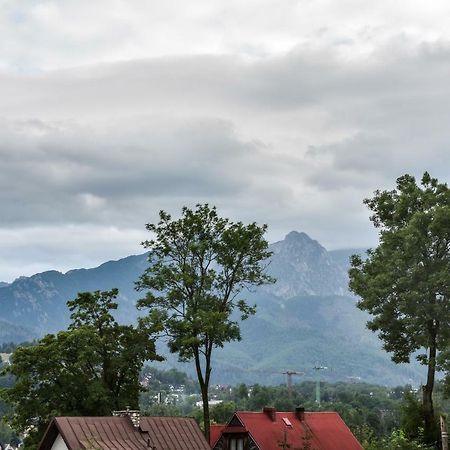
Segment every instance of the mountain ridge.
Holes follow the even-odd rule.
[[[242,325],[242,341],[230,343],[215,352],[216,382],[246,381],[277,382],[278,377],[261,373],[279,369],[312,367],[316,361],[326,361],[334,367],[332,378],[359,377],[365,381],[386,384],[400,384],[420,380],[421,373],[414,364],[408,367],[395,366],[381,347],[381,342],[364,326],[369,316],[356,308],[356,299],[347,291],[349,256],[346,250],[328,251],[305,233],[291,232],[282,240],[269,245],[273,253],[268,265],[268,272],[278,280],[276,284],[263,286],[246,295],[249,302],[257,304],[257,314]],[[93,269],[74,269],[67,272],[47,271],[28,277],[20,277],[6,286],[0,286],[0,318],[17,327],[17,340],[23,339],[25,330],[29,330],[27,340],[67,328],[69,321],[69,313],[65,301],[75,298],[79,291],[108,290],[114,287],[119,289],[117,320],[123,323],[133,323],[141,313],[135,307],[136,301],[142,294],[135,291],[135,282],[148,266],[148,254],[144,253],[104,263]],[[158,348],[167,358],[166,366],[171,365],[189,371],[189,366],[180,366],[173,355],[168,354],[167,348],[160,343]]]

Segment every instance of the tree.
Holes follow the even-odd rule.
[[[14,407],[9,419],[14,429],[20,432],[33,430],[25,442],[27,446],[37,444],[50,418],[56,415],[109,415],[114,410],[123,409],[127,406],[138,408],[140,387],[139,374],[144,361],[157,358],[150,330],[117,323],[110,312],[118,307],[114,300],[118,293],[117,289],[109,291],[80,293],[76,299],[68,302],[71,313],[72,322],[67,331],[47,335],[34,346],[18,348],[13,355],[12,364],[7,370],[16,377],[16,382],[12,388],[2,390],[1,397]]]
[[[409,439],[402,430],[393,430],[390,436],[382,439],[381,440],[373,439],[373,437],[371,441],[363,441],[364,448],[367,450],[424,450],[429,447],[424,445],[416,440]]]
[[[446,350],[450,342],[450,189],[425,173],[419,186],[414,177],[407,175],[398,178],[396,189],[389,191],[376,191],[373,198],[364,201],[373,212],[371,219],[375,227],[379,229],[379,246],[367,252],[367,259],[354,255],[351,262],[350,277],[350,289],[361,298],[358,307],[369,312],[373,317],[368,323],[368,328],[378,332],[386,350],[392,353],[392,358],[395,363],[409,362],[412,354],[421,351],[417,359],[427,367],[427,378],[422,390],[422,399],[425,439],[429,442],[436,440],[436,424],[432,397],[437,367],[445,368]]]
[[[228,422],[231,418],[236,410],[236,404],[232,401],[228,401],[226,402],[222,402],[215,405],[211,408],[211,419],[217,424],[224,424]]]
[[[194,360],[203,403],[205,434],[209,440],[209,416],[208,393],[212,368],[211,359],[214,348],[223,347],[224,343],[241,339],[240,328],[235,312],[240,314],[240,319],[244,320],[254,313],[256,309],[239,296],[243,289],[274,281],[266,273],[262,262],[270,256],[267,241],[263,238],[267,225],[259,226],[255,223],[245,225],[240,222],[235,223],[218,216],[216,208],[200,204],[193,210],[183,207],[181,219],[173,220],[169,214],[163,211],[159,213],[160,221],[156,224],[147,224],[146,229],[155,235],[154,239],[142,243],[149,251],[149,267],[139,279],[136,288],[148,290],[146,296],[138,302],[138,308],[149,308],[149,315],[140,321],[166,334],[170,351],[178,354],[180,361]]]

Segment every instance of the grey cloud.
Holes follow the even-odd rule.
[[[0,145],[0,169],[2,173],[0,198],[4,207],[2,223],[32,223],[60,221],[67,222],[114,220],[120,222],[120,218],[128,209],[126,205],[132,196],[151,199],[162,196],[200,197],[206,194],[210,197],[234,196],[246,189],[251,179],[251,160],[258,157],[259,150],[256,144],[240,141],[228,124],[215,120],[195,121],[191,123],[141,120],[139,127],[122,123],[110,126],[100,132],[87,129],[81,137],[69,129],[55,131],[56,125],[38,125],[46,131],[43,136],[33,136],[35,122],[31,123],[32,140],[23,130],[20,135],[9,134],[8,144]],[[123,207],[122,211],[117,209],[118,203]],[[245,176],[240,176],[240,171],[246,172]]]
[[[0,229],[0,245],[2,249],[0,256],[0,275],[3,280],[10,281],[20,275],[29,275],[46,270],[58,270],[64,272],[73,268],[86,267],[94,267],[110,259],[117,259],[130,254],[143,253],[143,249],[139,244],[146,236],[143,229],[120,228],[109,226],[90,225],[86,224],[61,226],[57,224],[53,226],[24,227],[5,229]]]
[[[391,187],[396,177],[408,171],[419,176],[425,169],[444,180],[450,177],[449,130],[448,126],[450,91],[448,77],[450,46],[446,43],[409,48],[396,39],[370,56],[345,60],[332,49],[323,50],[299,46],[288,54],[249,61],[230,56],[200,56],[160,58],[22,76],[0,75],[0,198],[2,209],[0,228],[4,232],[38,226],[42,233],[58,225],[62,235],[71,236],[66,227],[87,225],[96,233],[111,225],[124,230],[139,230],[146,222],[154,220],[160,208],[176,213],[182,205],[206,201],[217,204],[223,213],[237,219],[269,222],[273,241],[292,229],[301,229],[329,247],[362,245],[375,241],[361,200],[377,188]],[[77,246],[90,245],[87,237],[78,236]],[[116,248],[124,249],[130,241]]]
[[[379,1],[375,3],[347,0],[334,3],[327,0],[293,0],[287,1],[259,0],[255,9],[255,2],[209,0],[192,0],[188,9],[182,1],[152,2],[140,0],[117,1],[99,0],[94,2],[85,0],[5,0],[0,7],[0,41],[1,65],[24,71],[81,65],[118,60],[126,60],[164,55],[219,53],[230,52],[243,55],[268,55],[285,52],[297,42],[302,42],[313,48],[319,46],[336,48],[351,56],[375,48],[396,34],[411,36],[415,42],[437,36],[448,37],[448,3],[443,0],[436,0],[431,4]]]
[[[449,46],[439,43],[434,48],[430,44],[406,53],[394,39],[374,55],[355,61],[344,61],[331,49],[321,50],[298,47],[286,55],[247,62],[237,57],[227,56],[195,56],[175,58],[160,58],[136,62],[109,64],[95,68],[55,72],[49,75],[12,79],[4,76],[0,89],[3,110],[9,115],[21,114],[25,106],[30,116],[42,115],[71,118],[83,114],[86,118],[127,114],[169,113],[173,115],[187,112],[197,114],[217,112],[221,114],[259,109],[265,111],[294,109],[313,104],[341,113],[348,109],[349,118],[365,120],[366,115],[359,114],[361,108],[371,103],[376,109],[391,105],[399,107],[398,102],[407,96],[412,107],[418,97],[434,103],[438,96],[449,95],[445,84],[449,66]],[[368,119],[375,118],[368,110]]]

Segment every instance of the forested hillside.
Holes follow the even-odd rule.
[[[288,369],[305,372],[305,378],[315,378],[313,367],[317,362],[330,368],[321,374],[328,381],[358,378],[368,382],[392,385],[421,382],[421,373],[417,365],[405,367],[393,365],[376,337],[364,327],[368,317],[356,308],[354,299],[347,290],[348,257],[357,250],[328,251],[304,233],[292,232],[283,240],[270,245],[273,255],[268,263],[268,272],[277,278],[277,283],[246,293],[248,299],[257,306],[257,313],[242,326],[243,341],[225,345],[224,349],[217,352],[213,375],[214,382],[259,382],[278,383],[283,378],[280,373]],[[139,313],[134,305],[140,294],[134,288],[135,282],[147,266],[147,255],[143,254],[105,263],[96,268],[73,270],[64,274],[54,271],[45,272],[29,277],[22,277],[10,284],[0,287],[0,316],[8,322],[0,329],[0,342],[29,340],[49,332],[55,332],[67,326],[69,317],[66,301],[73,298],[81,291],[105,290],[117,287],[120,291],[117,317],[120,322],[134,322]],[[169,356],[165,366],[177,366],[189,372],[191,368],[178,364],[174,356],[168,355],[164,343],[159,343],[160,352]]]

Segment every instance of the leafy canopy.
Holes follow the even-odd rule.
[[[12,364],[7,370],[16,377],[16,382],[12,388],[2,390],[1,397],[15,408],[9,420],[16,431],[33,430],[25,443],[29,445],[36,444],[50,418],[56,415],[110,415],[112,410],[124,409],[127,405],[137,409],[140,389],[139,374],[145,360],[156,359],[152,337],[149,330],[128,325],[119,325],[110,312],[118,307],[114,300],[119,291],[115,290],[79,293],[76,299],[68,302],[72,321],[67,331],[47,335],[34,346],[18,348],[13,355]]]
[[[422,407],[424,423],[424,440],[429,443],[437,439],[437,424],[434,411],[433,397],[436,369],[440,368],[446,371],[447,385],[450,381],[450,255],[450,189],[425,173],[422,178],[421,185],[417,185],[414,177],[406,174],[397,180],[397,188],[391,191],[376,191],[374,197],[365,201],[373,213],[371,219],[379,231],[379,247],[369,250],[366,261],[358,256],[352,256],[352,267],[349,272],[351,290],[361,297],[358,306],[372,315],[372,319],[367,323],[370,329],[378,332],[385,349],[392,353],[392,359],[396,362],[409,362],[412,354],[421,352],[416,358],[427,367],[426,381],[422,388]]]
[[[155,234],[155,239],[146,241],[142,244],[150,250],[149,259],[150,265],[137,283],[138,289],[148,289],[146,296],[137,303],[139,308],[150,308],[149,317],[143,320],[159,325],[159,330],[164,330],[169,338],[169,346],[171,351],[179,354],[180,360],[191,360],[198,348],[207,354],[209,347],[222,347],[225,342],[241,339],[239,324],[231,314],[236,308],[242,321],[255,313],[255,307],[250,305],[243,299],[238,296],[243,289],[273,281],[264,271],[265,267],[260,263],[269,257],[268,244],[263,237],[267,226],[259,226],[255,223],[244,225],[240,222],[234,223],[217,215],[216,208],[198,204],[195,211],[183,207],[181,219],[173,220],[169,214],[161,210],[159,224],[147,224],[147,230]]]
[[[397,189],[390,191],[376,191],[374,197],[364,201],[374,213],[371,219],[376,227],[380,229],[380,241],[378,247],[369,251],[366,261],[356,255],[352,257],[352,267],[350,271],[350,288],[361,297],[358,307],[371,313],[373,318],[368,325],[370,329],[377,331],[384,342],[384,348],[393,354],[393,360],[397,362],[409,362],[410,355],[420,349],[430,348],[430,338],[436,337],[437,349],[444,349],[448,345],[450,337],[450,192],[446,184],[442,184],[425,173],[420,187],[416,183],[414,177],[406,175],[397,179]],[[422,363],[427,364],[427,355],[422,355],[418,358]]]
[[[211,356],[214,348],[221,347],[227,342],[241,339],[240,327],[235,312],[244,320],[255,313],[255,307],[248,304],[240,295],[244,289],[274,281],[265,272],[264,262],[270,255],[267,241],[263,238],[267,227],[253,223],[246,225],[219,217],[215,208],[206,204],[197,206],[195,210],[183,208],[181,218],[175,221],[164,211],[160,211],[160,221],[156,224],[147,224],[147,230],[155,235],[154,239],[142,243],[149,251],[149,266],[137,283],[138,289],[148,289],[146,296],[138,302],[138,308],[149,308],[149,315],[141,320],[141,324],[158,330],[167,337],[170,351],[178,354],[180,361],[194,360],[202,396],[205,433],[209,440],[209,416],[208,393],[211,370]]]

